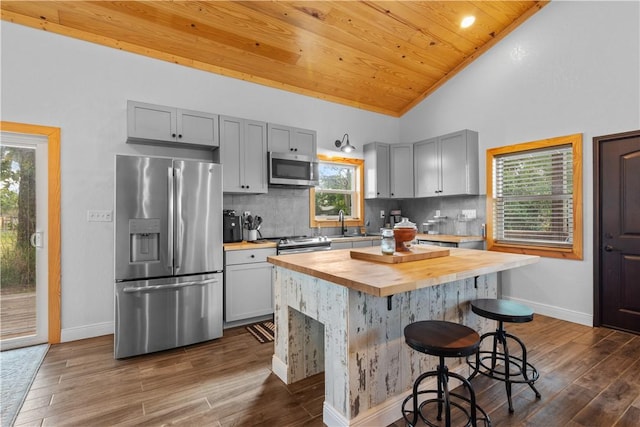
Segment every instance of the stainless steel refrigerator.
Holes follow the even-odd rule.
[[[222,337],[223,314],[222,169],[221,165],[203,161],[118,155],[116,159],[115,190],[115,319],[114,354],[117,359],[191,344]]]

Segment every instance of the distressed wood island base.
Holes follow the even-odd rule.
[[[413,321],[435,319],[452,321],[470,326],[481,334],[495,329],[495,322],[475,315],[468,308],[468,301],[479,298],[497,298],[497,272],[537,262],[538,257],[452,248],[450,256],[401,264],[383,264],[351,259],[347,250],[268,257],[274,265],[275,307],[275,352],[272,365],[273,372],[286,383],[292,383],[321,372],[325,371],[325,394],[323,420],[328,426],[361,425],[388,425],[401,417],[401,401],[409,394],[414,380],[422,372],[434,369],[439,360],[411,350],[404,342],[403,328]],[[467,369],[462,360],[451,359],[448,363],[452,370]]]

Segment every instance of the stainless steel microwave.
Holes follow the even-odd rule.
[[[318,185],[318,163],[316,159],[312,157],[298,154],[269,152],[268,156],[269,186],[276,186],[312,187]]]

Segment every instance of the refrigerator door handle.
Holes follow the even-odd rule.
[[[168,213],[167,248],[168,252],[167,261],[167,268],[171,270],[173,275],[173,260],[174,232],[173,234],[174,224],[174,170],[171,166],[168,169]]]
[[[176,201],[175,205],[176,227],[176,234],[175,255],[174,262],[175,274],[177,274],[181,266],[182,256],[183,230],[184,224],[182,214],[182,196],[183,188],[182,169],[178,168],[175,168],[175,178],[177,194],[175,196]]]
[[[143,287],[125,287],[122,291],[126,293],[143,292],[148,292],[158,290],[165,290],[178,289],[191,286],[204,285],[215,283],[219,283],[218,279],[207,279],[209,280],[197,281],[192,281],[186,282],[167,285],[155,285]]]

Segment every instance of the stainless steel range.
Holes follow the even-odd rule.
[[[292,236],[288,237],[278,238],[277,249],[277,254],[280,255],[311,252],[318,251],[325,251],[331,249],[331,239],[323,236],[316,237],[300,236]]]

